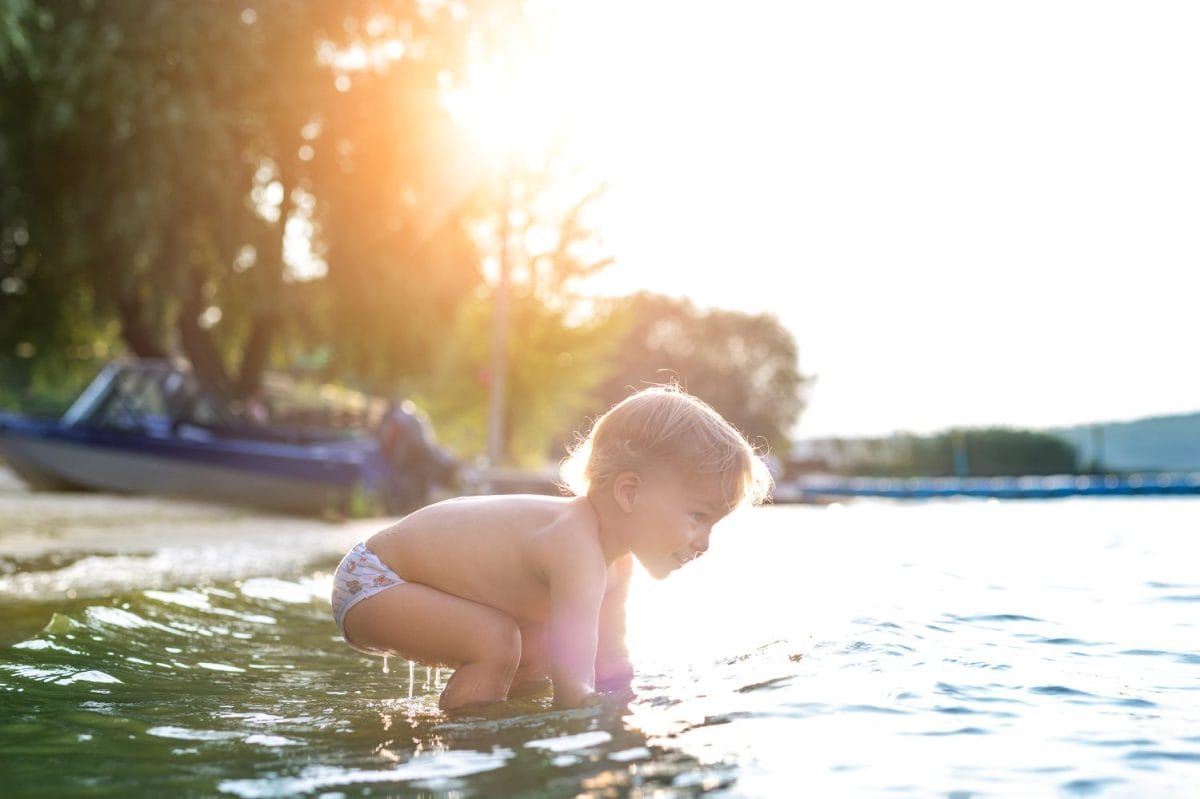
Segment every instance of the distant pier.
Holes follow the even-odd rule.
[[[827,475],[807,475],[784,481],[777,486],[773,498],[776,503],[818,502],[854,497],[902,499],[928,499],[956,497],[1011,499],[1038,499],[1089,496],[1200,495],[1200,473],[1137,473],[1122,475],[1072,475],[993,477],[885,478],[877,477],[851,477]]]

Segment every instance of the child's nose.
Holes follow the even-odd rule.
[[[709,547],[709,542],[710,534],[707,530],[692,541],[692,547],[699,555],[707,551]]]

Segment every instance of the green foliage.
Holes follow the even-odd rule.
[[[592,413],[599,413],[645,385],[675,382],[707,402],[753,440],[764,440],[773,451],[787,453],[791,429],[806,404],[805,391],[811,379],[799,371],[797,346],[791,334],[770,314],[750,314],[718,309],[698,309],[687,301],[644,293],[614,301],[610,326],[617,341],[609,367],[610,375],[599,389]]]
[[[609,355],[616,343],[605,319],[570,323],[564,311],[547,306],[525,291],[510,298],[504,425],[504,455],[511,464],[535,467],[563,456],[563,431],[573,429],[594,405],[594,390],[606,374]],[[485,454],[489,395],[492,385],[490,341],[494,307],[490,295],[482,294],[464,307],[453,335],[454,347],[448,353],[436,378],[415,395],[418,403],[438,422],[439,439],[466,459]]]
[[[1052,435],[1031,431],[990,428],[965,431],[965,444],[971,473],[983,476],[994,476],[1018,474],[1058,474],[1075,472],[1077,465],[1076,448]]]
[[[0,74],[13,74],[20,64],[28,68],[33,66],[32,57],[27,29],[32,24],[36,24],[34,10],[30,0],[0,0]]]
[[[478,252],[466,231],[465,216],[481,174],[446,180],[463,169],[453,159],[460,143],[438,98],[439,82],[459,68],[470,33],[482,19],[436,3],[273,0],[244,5],[136,0],[114,3],[4,0],[4,40],[0,114],[0,166],[7,178],[0,194],[0,360],[12,360],[17,345],[38,360],[99,342],[114,320],[128,349],[139,355],[185,354],[210,382],[236,396],[253,392],[265,366],[332,342],[338,370],[381,388],[433,362],[438,324],[478,282]],[[289,256],[288,228],[308,226],[327,277],[316,292],[301,279],[305,260]],[[367,63],[345,61],[354,52],[368,54]]]
[[[477,224],[471,229],[481,253],[498,270],[506,269],[507,321],[505,328],[505,368],[501,458],[504,464],[538,467],[565,455],[564,431],[574,430],[595,404],[595,388],[612,369],[611,354],[620,343],[615,333],[617,320],[593,313],[575,292],[580,280],[609,264],[586,218],[587,210],[605,188],[578,180],[562,151],[553,147],[539,160],[502,163],[471,199]],[[440,439],[465,459],[482,456],[486,450],[489,403],[495,377],[492,373],[493,324],[498,287],[478,288],[469,301],[461,305],[453,328],[432,318],[428,332],[444,345],[436,350],[439,361],[428,376],[414,375],[407,386],[436,421]]]
[[[861,441],[846,470],[854,474],[901,477],[928,476],[952,476],[956,474],[956,448],[966,456],[967,473],[971,476],[1045,475],[1075,473],[1078,465],[1075,447],[1053,435],[1033,431],[1003,428],[978,429],[954,430],[924,437],[908,435],[885,439],[868,439]]]
[[[56,358],[14,358],[0,359],[0,407],[40,415],[61,415],[95,376],[104,360],[75,353],[74,357]]]

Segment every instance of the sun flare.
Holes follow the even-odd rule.
[[[745,257],[746,237],[764,224],[786,223],[779,216],[796,189],[780,172],[790,147],[779,139],[777,115],[791,113],[774,56],[781,50],[781,31],[795,22],[779,9],[770,14],[718,15],[673,2],[648,6],[617,0],[611,3],[538,1],[526,3],[522,32],[504,47],[470,63],[464,81],[446,92],[446,106],[495,168],[559,157],[606,189],[591,213],[616,264],[589,279],[589,292],[615,296],[643,289],[690,296],[701,304],[750,309],[761,300],[757,287],[747,281],[730,281],[726,269],[694,269],[697,260],[734,262]],[[706,224],[717,206],[733,211],[721,226]]]
[[[531,161],[544,157],[562,122],[554,117],[547,99],[551,94],[550,88],[534,74],[525,74],[511,65],[497,62],[472,64],[464,85],[447,91],[444,100],[447,108],[460,126],[469,132],[489,159],[498,163],[514,158]]]

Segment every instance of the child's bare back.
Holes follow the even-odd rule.
[[[499,701],[529,685],[553,684],[556,705],[576,706],[590,699],[599,684],[630,678],[632,671],[625,645],[625,602],[634,556],[659,579],[706,551],[713,526],[744,498],[760,502],[769,487],[769,476],[745,440],[707,405],[675,389],[657,387],[633,395],[602,416],[566,465],[582,472],[570,483],[574,497],[515,496],[477,497],[450,500],[420,509],[352,549],[334,575],[333,610],[347,643],[361,650],[455,667],[439,701],[447,709]]]
[[[597,519],[586,499],[522,495],[471,497],[448,500],[417,511],[367,540],[365,545],[406,581],[418,582],[451,594],[505,611],[520,624],[545,621],[548,607],[547,583],[554,559],[569,547],[600,562]]]

